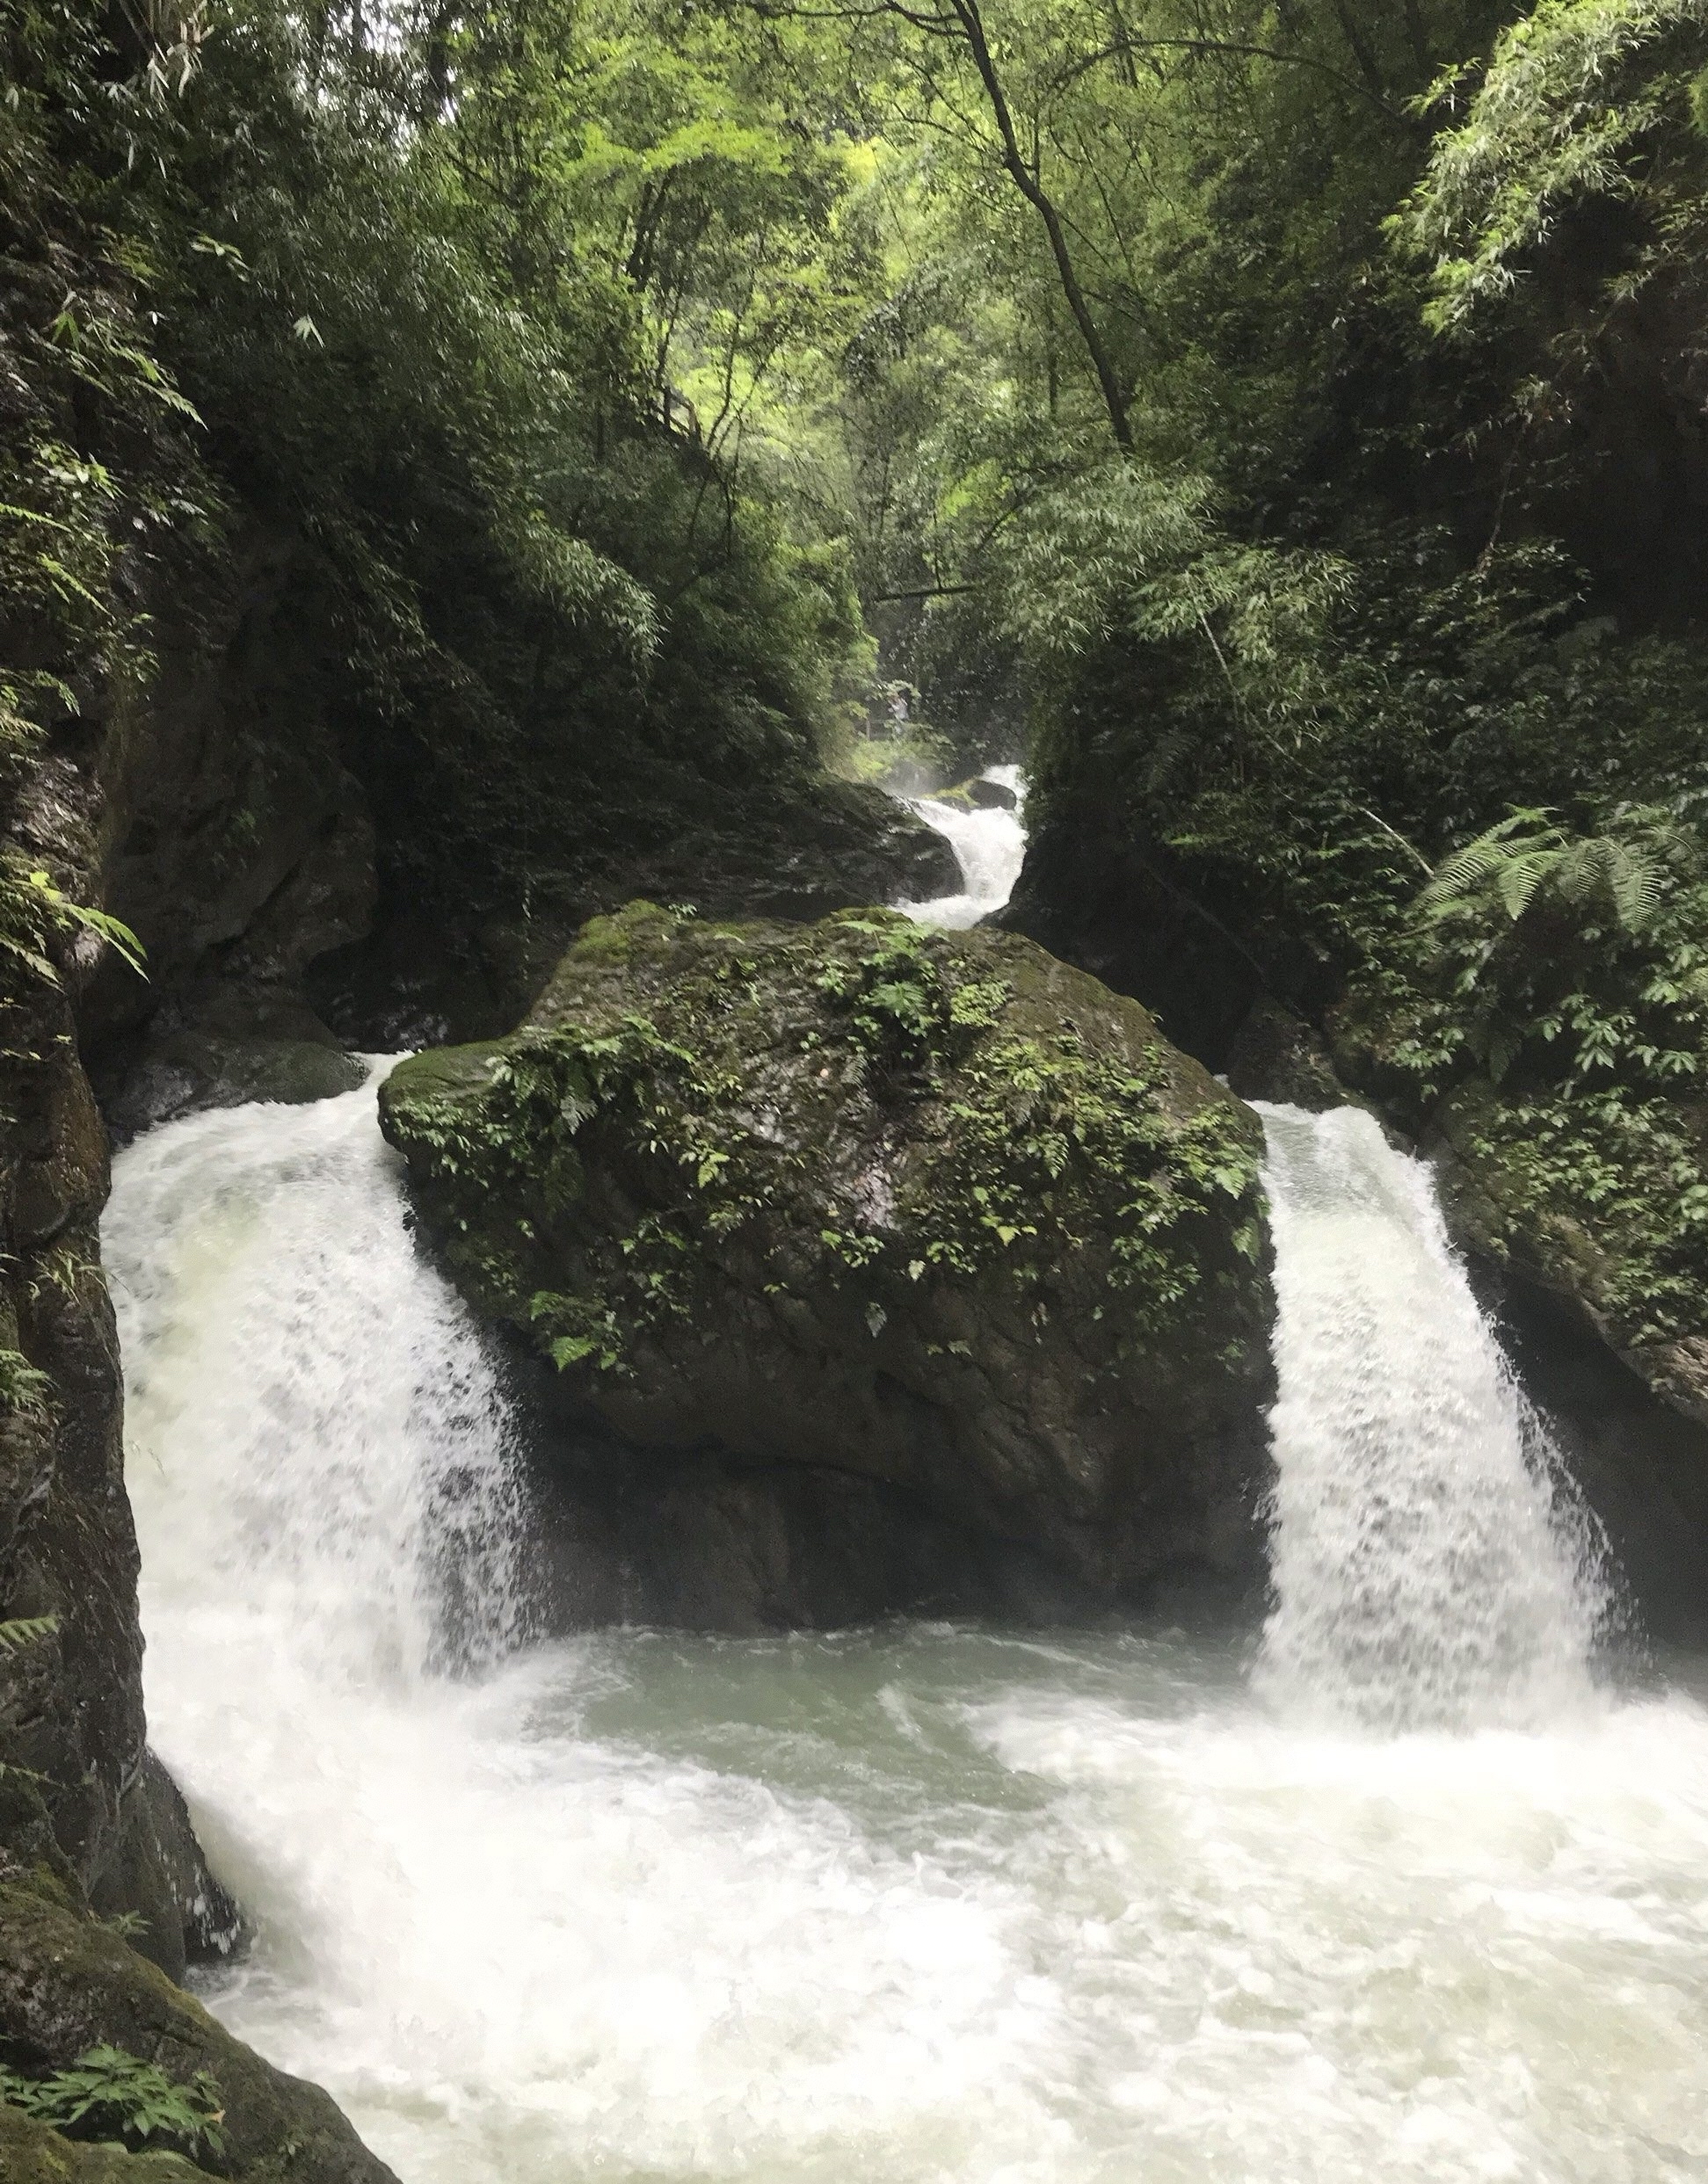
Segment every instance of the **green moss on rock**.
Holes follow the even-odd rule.
[[[222,2028],[197,2001],[130,1948],[121,1934],[89,1913],[63,1876],[44,1868],[29,1874],[15,1868],[0,1876],[0,2046],[12,2066],[31,2076],[64,2070],[96,2047],[111,2047],[158,2066],[176,2083],[189,2084],[204,2072],[221,2092],[223,2151],[193,2165],[165,2155],[113,2156],[105,2168],[84,2149],[33,2126],[20,2131],[15,2113],[0,2105],[0,2177],[12,2178],[7,2154],[17,2148],[23,2177],[72,2184],[121,2184],[212,2172],[258,2184],[394,2184],[390,2169],[370,2154],[325,2092],[273,2068]]]
[[[618,1430],[655,1445],[713,1439],[749,1455],[834,1463],[919,1488],[950,1513],[1051,1546],[1118,1590],[1123,1562],[1154,1565],[1167,1535],[1244,1494],[1261,1462],[1270,1309],[1254,1117],[1159,1037],[1146,1012],[1014,935],[938,932],[885,911],[847,911],[813,926],[704,922],[641,903],[590,925],[512,1038],[406,1061],[382,1089],[383,1126],[406,1156],[454,1273],[479,1307],[547,1353]],[[1136,1508],[1147,1498],[1176,1512],[1137,1553]]]
[[[112,2146],[76,2143],[0,2102],[0,2176],[9,2184],[197,2184],[204,2173],[191,2163],[169,2151],[134,2154]]]

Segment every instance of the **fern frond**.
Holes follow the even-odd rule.
[[[1446,914],[1494,883],[1507,903],[1509,889],[1519,908],[1508,911],[1515,918],[1530,900],[1546,869],[1539,861],[1557,852],[1566,838],[1550,811],[1540,807],[1517,809],[1442,861],[1421,892],[1418,903],[1426,916],[1435,918]],[[1523,880],[1508,878],[1515,867],[1526,874]]]
[[[9,1658],[16,1656],[55,1633],[61,1625],[58,1614],[49,1614],[42,1616],[0,1622],[0,1654]]]

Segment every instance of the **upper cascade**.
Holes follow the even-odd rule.
[[[1428,1168],[1390,1147],[1373,1117],[1349,1107],[1322,1114],[1261,1104],[1276,1260],[1277,1402],[1273,1414],[1272,1608],[1257,1672],[1260,1688],[1286,1711],[1382,1730],[1537,1724],[1589,1699],[1592,1655],[1612,1603],[1603,1549],[1592,1520],[1573,1497],[1541,1422],[1524,1399],[1447,1238]]]
[[[1026,850],[1023,780],[1018,765],[997,765],[987,767],[979,778],[1015,793],[1016,807],[964,808],[931,796],[914,800],[912,808],[949,841],[961,871],[963,887],[956,893],[920,902],[904,902],[897,905],[920,922],[950,929],[967,929],[1006,906],[1019,877]]]

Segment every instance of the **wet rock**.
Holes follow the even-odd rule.
[[[530,1483],[529,1588],[537,1626],[560,1635],[620,1622],[737,1634],[857,1626],[894,1613],[1040,1626],[1084,1620],[1102,1600],[1031,1548],[943,1519],[913,1496],[881,1481],[801,1462],[744,1461],[709,1445],[674,1450],[644,1449],[610,1433],[544,1367],[520,1365],[511,1387],[536,1472]]]
[[[224,1962],[247,1940],[236,1903],[209,1870],[180,1791],[156,1755],[148,1752],[138,1778],[122,1802],[120,1841],[90,1892],[95,1912],[120,1918],[135,1948],[174,1980],[182,1982],[189,1965]]]
[[[71,2142],[55,2130],[0,2103],[0,2175],[10,2184],[196,2184],[206,2173],[181,2157],[166,2151],[135,2156],[114,2147]]]
[[[934,932],[886,912],[850,913],[812,926],[709,924],[638,904],[590,926],[512,1039],[413,1057],[382,1088],[383,1127],[409,1159],[424,1215],[476,1307],[559,1365],[565,1397],[629,1448],[834,1472],[881,1487],[942,1526],[1033,1554],[1092,1600],[1128,1601],[1173,1569],[1258,1571],[1254,1504],[1264,1475],[1271,1307],[1254,1116],[1159,1036],[1145,1012],[1010,935]]]
[[[0,1874],[31,1874],[87,1925],[90,1899],[125,1922],[149,1953],[174,1972],[230,1933],[230,1906],[207,1872],[180,1799],[146,1746],[136,1594],[137,1549],[123,1477],[120,1371],[111,1305],[99,1264],[98,1222],[107,1189],[107,1137],[78,1054],[73,1004],[91,971],[91,951],[74,933],[52,936],[55,976],[10,981],[4,997],[6,1034],[0,1065],[0,1622],[40,1622],[40,1630],[0,1656]],[[51,751],[26,778],[11,817],[13,839],[76,901],[92,896],[99,805],[85,768]],[[80,1956],[64,1955],[32,1973],[38,2006],[76,2012]],[[100,1929],[125,1976],[157,1980],[161,1975],[117,1932]],[[53,2176],[55,2149],[32,2144],[27,2156],[37,2173]]]
[[[1017,811],[1021,803],[1017,791],[1004,783],[990,780],[983,775],[975,775],[949,787],[925,791],[937,802],[952,805],[963,809],[998,809]]]
[[[1230,1088],[1239,1097],[1299,1107],[1312,1113],[1322,1113],[1351,1103],[1354,1098],[1341,1083],[1324,1042],[1309,1025],[1267,996],[1254,1002],[1234,1037],[1225,1071]]]
[[[972,778],[960,786],[969,805],[974,809],[1014,810],[1019,809],[1020,799],[1016,791],[1006,784],[979,775]]]
[[[1702,1578],[1708,1555],[1708,1429],[1664,1399],[1584,1323],[1569,1301],[1487,1259],[1472,1259],[1472,1273],[1528,1395],[1547,1421],[1570,1476],[1604,1531],[1619,1578],[1645,1635],[1656,1640],[1699,1643],[1708,1636],[1708,1593]]]
[[[1233,1044],[1254,1005],[1270,998],[1309,1021],[1317,1019],[1334,992],[1328,969],[1277,921],[1256,886],[1225,867],[1208,868],[1151,834],[1135,818],[1118,780],[1089,780],[1071,808],[1039,806],[1020,880],[997,921],[1101,978],[1116,991],[1137,997],[1168,1038],[1215,1070],[1227,1069]]]
[[[898,800],[873,787],[807,775],[735,788],[712,781],[663,779],[650,785],[637,808],[608,813],[586,840],[537,855],[524,903],[447,915],[410,902],[389,904],[371,939],[323,959],[309,978],[310,998],[350,1045],[376,1051],[503,1034],[530,1008],[585,920],[641,896],[716,917],[768,917],[809,920],[860,903],[932,899],[959,888],[959,868],[947,839]]]
[[[329,2097],[321,2089],[274,2069],[220,2027],[203,2007],[87,1911],[60,1883],[13,1872],[0,1876],[0,2041],[16,2065],[34,2075],[64,2068],[95,2046],[108,2045],[159,2066],[180,2084],[206,2071],[220,2089],[225,2149],[219,2171],[240,2180],[290,2180],[290,2184],[396,2184],[389,2168],[368,2151]],[[67,2173],[78,2184],[108,2173],[74,2167]],[[139,2184],[154,2172],[145,2160],[131,2164]],[[39,2143],[28,2151],[39,2163],[50,2158]],[[116,2182],[132,2173],[120,2166],[112,2173]]]
[[[263,1031],[230,1034],[192,1026],[162,1030],[149,1039],[138,1059],[117,1075],[106,1103],[106,1118],[116,1139],[123,1143],[149,1127],[193,1113],[258,1101],[302,1104],[353,1091],[365,1080],[366,1065],[343,1050],[323,1028],[317,1037],[274,1037]]]

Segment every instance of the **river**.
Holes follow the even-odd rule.
[[[1017,1634],[928,1624],[740,1642],[629,1629],[547,1644],[529,1638],[521,1585],[528,1516],[500,1385],[458,1302],[414,1245],[369,1087],[309,1107],[232,1109],[167,1125],[120,1156],[105,1242],[121,1318],[153,1735],[257,1929],[253,1950],[205,1990],[223,2021],[286,2067],[324,2082],[409,2184],[1367,2184],[1372,2177],[1556,2184],[1680,2184],[1708,2175],[1708,1714],[1682,1684],[1624,1687],[1609,1637],[1614,1584],[1443,1239],[1428,1177],[1361,1115],[1268,1112],[1280,1295],[1274,1610],[1261,1637],[1134,1629]]]

